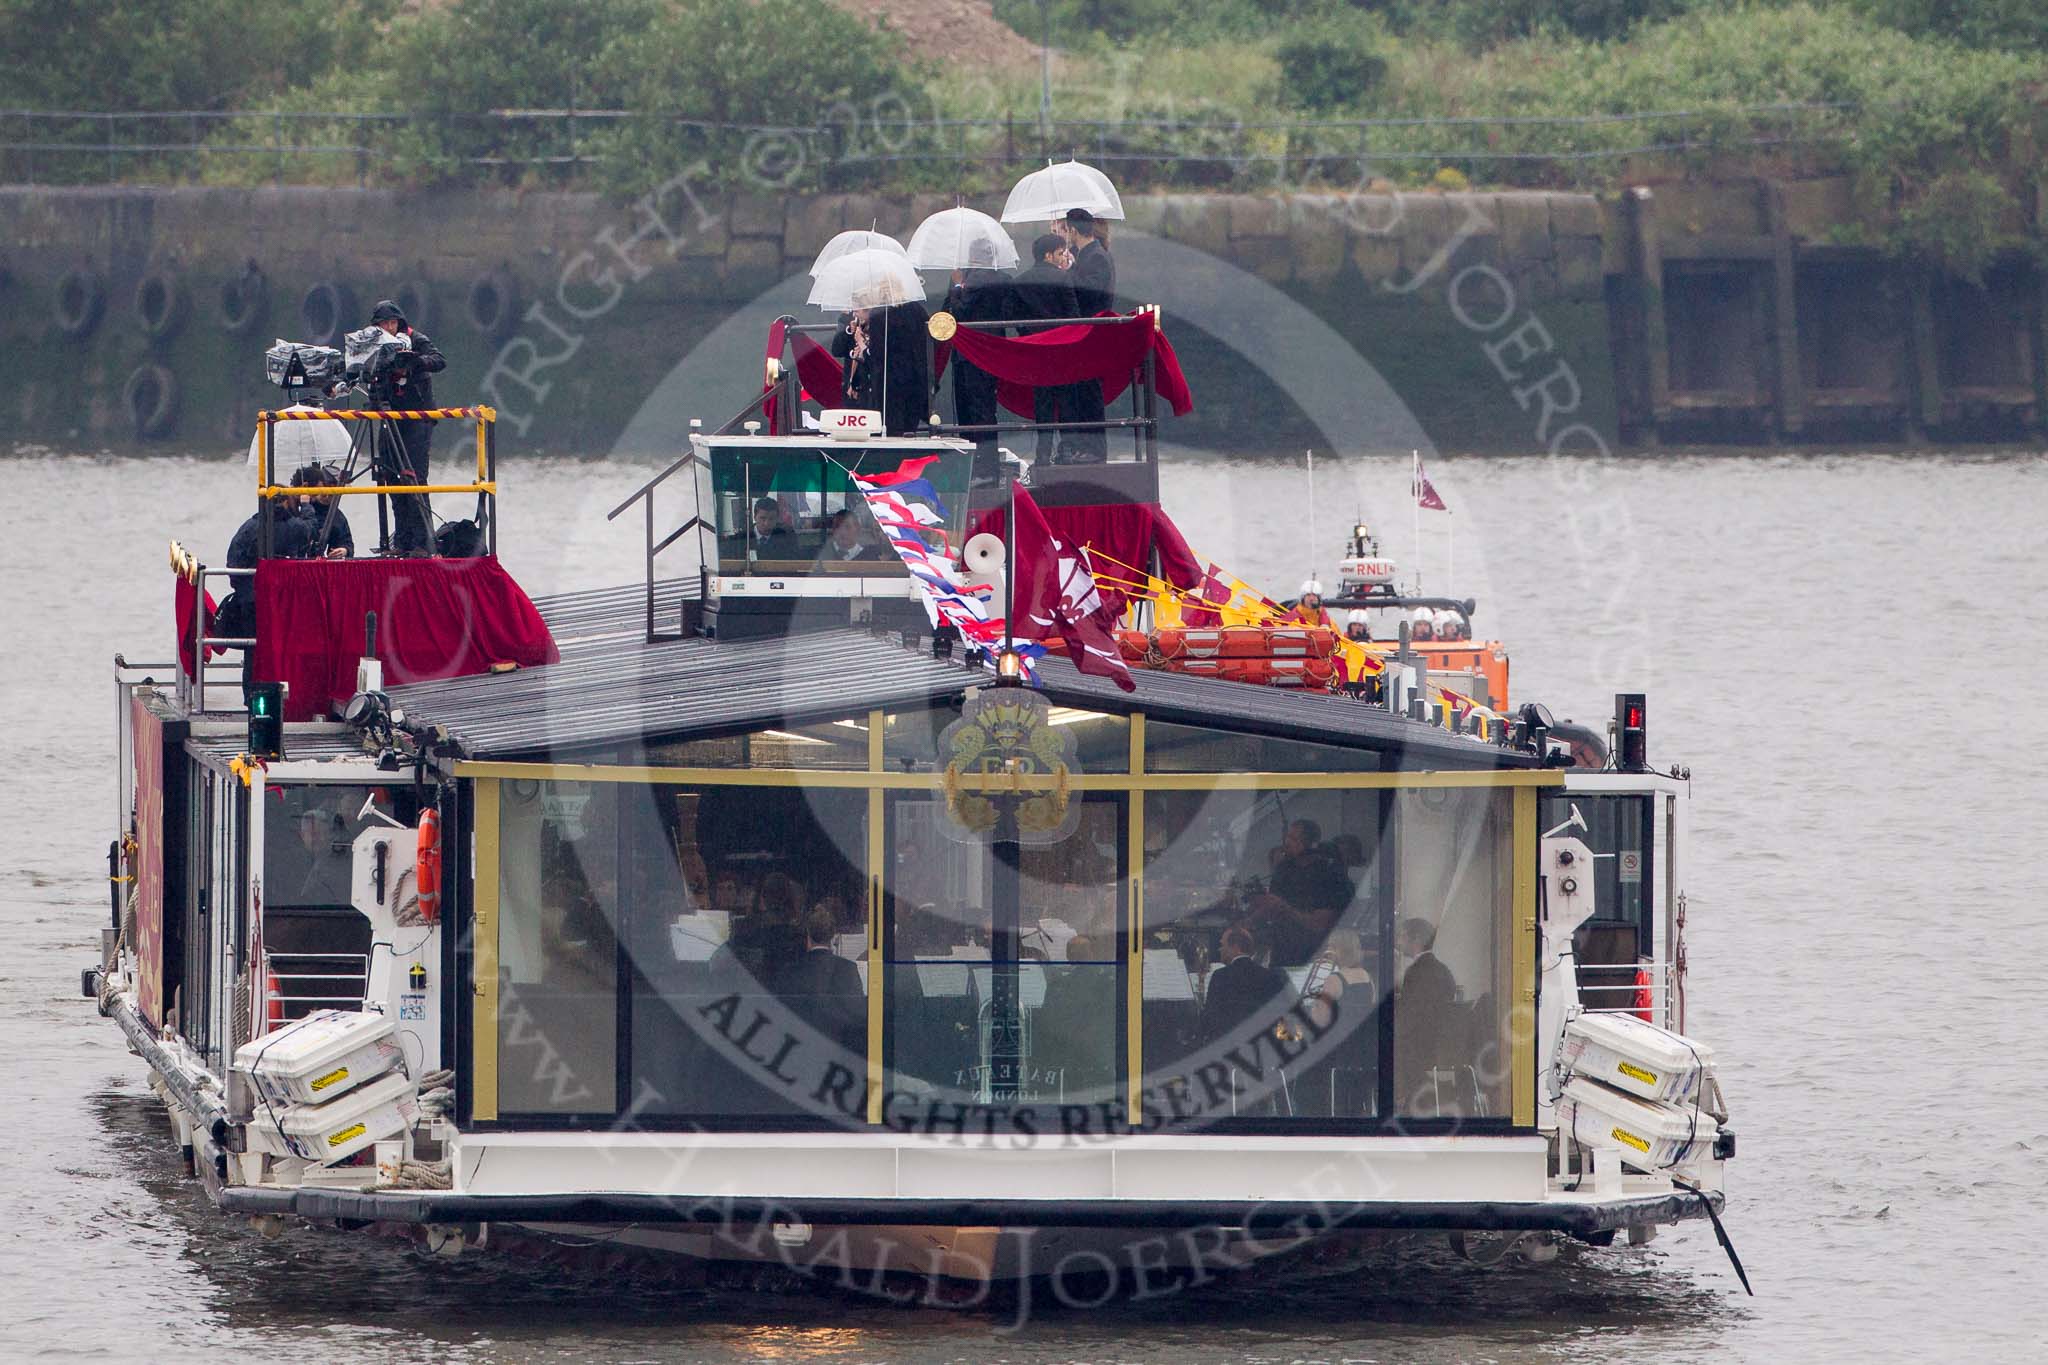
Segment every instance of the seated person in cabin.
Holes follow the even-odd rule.
[[[866,993],[856,964],[834,953],[832,945],[837,929],[837,916],[831,907],[820,902],[804,918],[804,950],[799,956],[781,964],[774,974],[772,989],[796,1017],[832,1042],[854,1053],[865,1053],[867,1021]]]
[[[876,546],[867,538],[857,513],[852,508],[843,508],[833,514],[828,524],[826,539],[817,557],[818,565],[864,561],[877,561],[893,557],[882,547]]]
[[[1294,989],[1284,973],[1259,963],[1253,955],[1254,937],[1249,927],[1238,923],[1225,930],[1221,940],[1221,964],[1209,976],[1201,1023],[1203,1038],[1210,1043],[1242,1038],[1265,1029],[1294,1003]]]
[[[1397,1112],[1428,1115],[1454,1111],[1456,1085],[1434,1074],[1439,1067],[1455,1067],[1472,1060],[1463,1054],[1461,1031],[1463,1017],[1456,980],[1448,967],[1434,954],[1435,927],[1427,918],[1411,917],[1401,920],[1396,931],[1396,947],[1407,963],[1394,996],[1396,1100]]]
[[[751,552],[760,559],[793,559],[798,557],[797,536],[786,522],[780,502],[772,496],[762,496],[753,504]]]
[[[334,495],[307,491],[296,496],[296,514],[308,524],[307,558],[348,558],[353,556],[354,543],[350,524],[340,508],[341,499]],[[334,487],[339,481],[330,466],[316,463],[303,466],[293,473],[291,486],[308,489]]]

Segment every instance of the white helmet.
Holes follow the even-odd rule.
[[[1305,597],[1312,594],[1320,598],[1324,593],[1324,589],[1320,581],[1312,577],[1302,583],[1298,596]]]
[[[1347,625],[1369,625],[1367,612],[1361,609],[1353,609],[1347,613]]]

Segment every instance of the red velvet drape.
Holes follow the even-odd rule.
[[[1106,404],[1125,393],[1148,352],[1154,355],[1156,389],[1177,417],[1186,415],[1193,407],[1192,393],[1169,340],[1152,315],[1136,313],[1117,325],[1074,325],[1012,339],[963,328],[934,348],[934,375],[941,374],[954,350],[998,379],[998,400],[1004,408],[1022,417],[1033,417],[1033,388],[1099,378]],[[827,350],[801,332],[792,339],[800,383],[812,397],[829,407],[845,402],[842,366]],[[787,325],[779,320],[770,327],[767,354],[770,359],[781,356]],[[771,435],[779,432],[771,401],[766,426]]]
[[[463,559],[266,560],[259,563],[255,579],[259,625],[253,673],[259,681],[287,681],[286,720],[314,719],[351,695],[365,636],[365,614],[374,611],[378,619],[376,654],[383,661],[386,686],[486,672],[498,662],[530,666],[556,662],[560,657],[547,627],[527,595],[493,557]]]

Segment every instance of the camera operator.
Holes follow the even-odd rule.
[[[431,375],[444,369],[447,362],[427,335],[410,327],[395,301],[379,300],[371,314],[371,325],[391,336],[406,338],[408,345],[394,349],[366,379],[369,398],[373,407],[395,410],[422,410],[434,407]],[[434,422],[424,419],[398,419],[390,424],[399,448],[392,450],[388,441],[378,441],[374,471],[380,484],[428,484],[429,461]],[[400,554],[425,556],[435,553],[429,498],[424,494],[392,498],[395,527],[394,549]]]

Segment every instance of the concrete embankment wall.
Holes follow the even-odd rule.
[[[1973,288],[1825,245],[1852,204],[1828,184],[1672,186],[1605,199],[1562,193],[1131,197],[1116,243],[1125,303],[1158,302],[1197,396],[1197,412],[1170,425],[1170,441],[1257,454],[1392,438],[1399,421],[1331,432],[1324,391],[1371,389],[1439,448],[1531,450],[1560,441],[1575,449],[1687,436],[1797,439],[1858,422],[1895,435],[2032,424],[2044,408],[2039,275],[2023,262]],[[764,331],[778,313],[820,317],[802,302],[811,257],[839,229],[872,224],[901,236],[949,198],[717,196],[682,182],[635,204],[567,193],[401,192],[314,188],[0,188],[0,343],[11,381],[0,393],[0,441],[130,447],[142,419],[156,444],[184,449],[245,444],[254,412],[278,397],[261,379],[260,353],[276,335],[309,341],[362,322],[377,297],[398,296],[451,360],[436,397],[500,407],[508,448],[592,453],[675,442],[688,415],[721,421],[758,389]],[[223,290],[261,302],[230,328]]]

